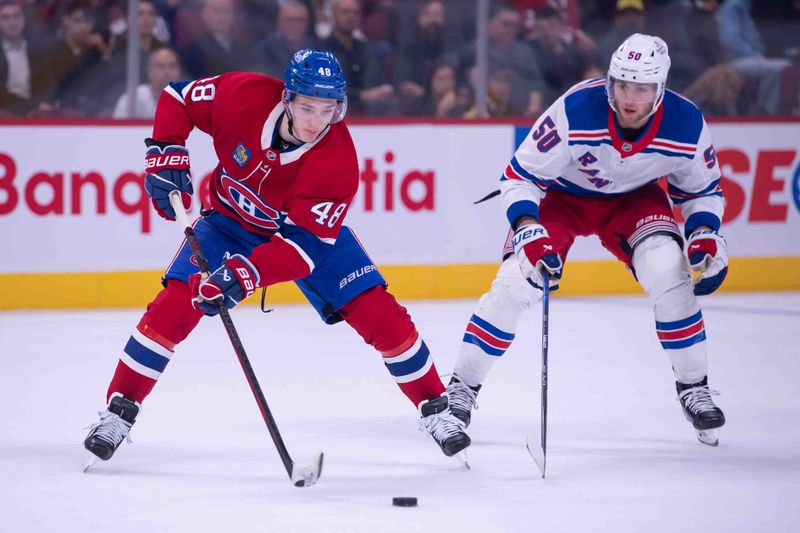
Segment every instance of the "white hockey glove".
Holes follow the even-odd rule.
[[[694,285],[694,294],[699,295],[705,295],[713,293],[722,283],[727,275],[728,265],[727,245],[725,239],[715,231],[708,229],[701,229],[692,233],[687,242],[686,249],[686,254],[692,269],[697,272],[701,272]]]
[[[543,289],[543,274],[545,270],[549,273],[549,290],[557,290],[563,267],[563,262],[554,245],[550,239],[546,229],[541,224],[530,224],[519,227],[514,234],[513,241],[514,252],[519,262],[523,275],[535,288]]]

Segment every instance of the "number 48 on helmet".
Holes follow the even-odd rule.
[[[285,89],[283,98],[284,104],[288,105],[297,94],[315,98],[336,100],[337,106],[331,123],[340,122],[344,117],[347,109],[346,80],[340,64],[333,54],[324,50],[303,49],[295,53],[285,69],[284,76]]]

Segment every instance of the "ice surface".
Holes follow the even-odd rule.
[[[539,430],[539,312],[524,315],[515,344],[490,373],[472,420],[471,472],[441,454],[431,439],[416,431],[416,412],[393,383],[377,355],[346,325],[324,326],[308,306],[285,306],[266,316],[252,306],[235,310],[233,316],[294,461],[305,463],[320,449],[327,458],[320,482],[303,490],[290,485],[218,318],[206,319],[178,350],[145,406],[132,433],[134,445],[124,445],[112,460],[82,474],[84,427],[94,421],[121,350],[141,311],[0,313],[0,531],[229,531],[466,532],[479,531],[604,532],[800,532],[800,342],[800,294],[719,295],[702,299],[711,359],[710,385],[723,393],[716,399],[728,417],[717,449],[700,445],[679,410],[668,360],[656,340],[650,308],[644,297],[561,299],[556,292],[551,301],[548,479],[542,480],[524,445],[526,434]],[[449,372],[474,301],[408,303],[441,373]],[[417,496],[417,508],[392,508],[392,496]]]

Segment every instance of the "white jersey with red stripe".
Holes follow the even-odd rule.
[[[720,171],[710,134],[701,112],[692,102],[674,92],[666,91],[661,105],[634,142],[622,138],[616,116],[608,103],[605,80],[601,78],[578,83],[558,99],[539,117],[507,166],[501,178],[501,190],[509,222],[513,224],[520,216],[532,216],[538,219],[538,205],[548,190],[559,190],[578,196],[618,195],[630,192],[666,176],[669,194],[674,204],[679,205],[685,217],[687,234],[699,226],[708,226],[716,230],[720,227],[724,206],[720,182]]]

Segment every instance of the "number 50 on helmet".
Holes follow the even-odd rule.
[[[337,106],[331,124],[343,119],[347,109],[346,80],[340,64],[333,54],[324,50],[303,49],[294,53],[284,72],[284,79],[285,89],[283,97],[284,103],[288,105],[297,94],[315,98],[336,100]]]
[[[616,111],[613,88],[615,81],[637,84],[653,84],[655,97],[652,101],[652,107],[649,114],[655,113],[662,102],[669,69],[671,63],[666,42],[659,37],[636,33],[628,37],[617,49],[612,55],[608,71],[606,88],[608,96],[609,105]]]

